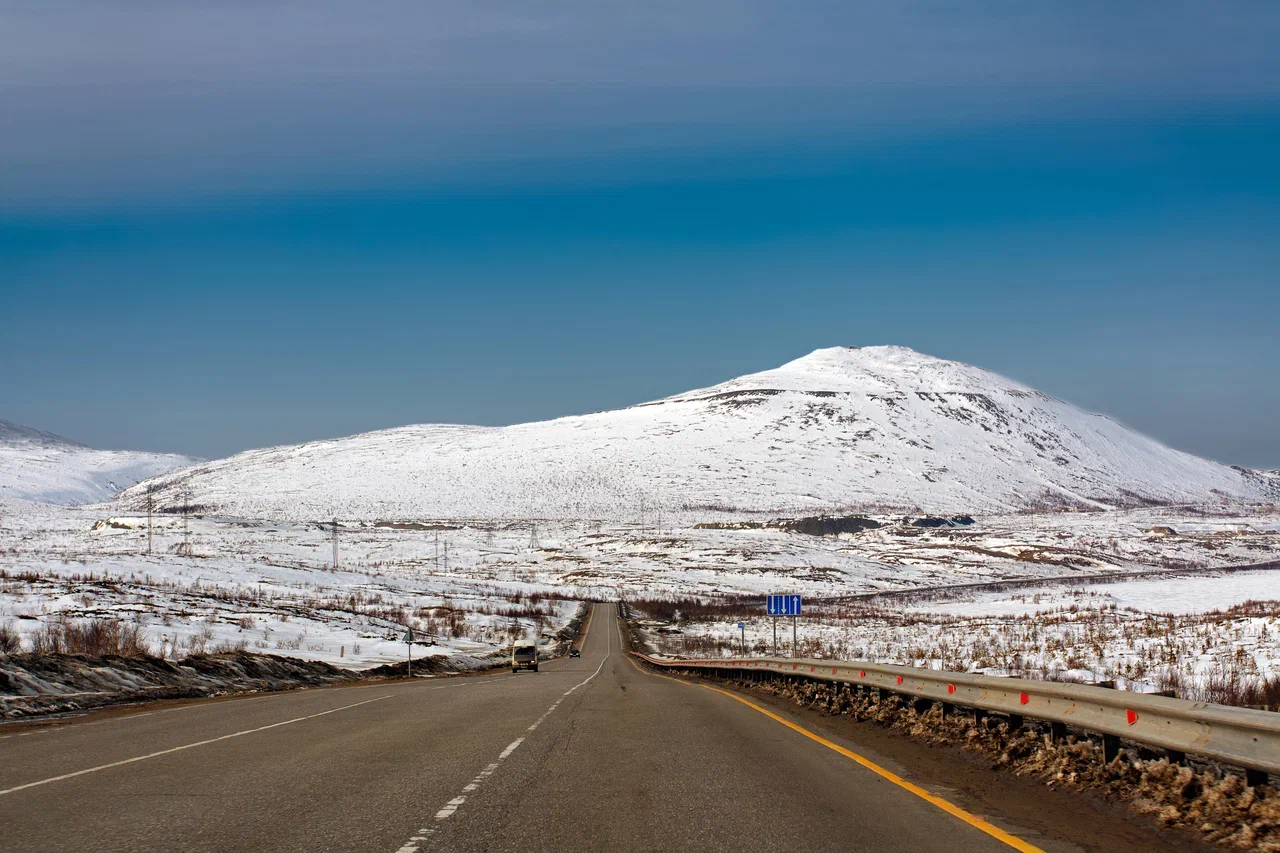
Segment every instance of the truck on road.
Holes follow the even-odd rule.
[[[512,646],[511,665],[513,674],[523,668],[538,672],[538,657],[536,644],[517,644]]]

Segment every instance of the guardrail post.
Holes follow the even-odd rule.
[[[912,703],[915,711],[919,714],[923,715],[934,705],[933,700],[924,698],[915,698]]]
[[[1057,722],[1051,722],[1050,727],[1050,742],[1055,744],[1063,742],[1066,738],[1067,730],[1065,723]]]
[[[1269,784],[1269,774],[1261,771],[1250,769],[1246,769],[1246,785],[1255,788],[1260,786]]]
[[[1022,715],[1016,714],[1009,714],[1009,728],[1011,733],[1016,732],[1022,729],[1024,725],[1024,719]]]
[[[955,707],[953,704],[945,702],[940,702],[941,710],[941,715],[944,720],[955,713]]]
[[[889,691],[884,688],[876,688],[877,694],[877,701],[880,702],[887,701],[889,695]]]
[[[1166,758],[1171,764],[1184,765],[1186,764],[1187,757],[1185,752],[1177,750],[1166,750]]]
[[[975,725],[982,726],[988,715],[988,711],[978,708],[974,708],[973,710]]]
[[[1109,764],[1118,756],[1120,748],[1120,740],[1118,736],[1109,734],[1103,734],[1103,756],[1104,764]]]

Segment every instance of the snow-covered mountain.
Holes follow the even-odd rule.
[[[146,478],[199,461],[189,456],[133,451],[97,450],[53,434],[0,419],[0,499],[17,499],[59,504],[79,504],[103,501]]]
[[[500,428],[450,425],[409,426],[340,439],[253,451],[163,475],[154,482],[162,503],[176,505],[189,488],[194,503],[213,512],[250,517],[376,519],[443,518],[653,518],[660,512],[708,517],[754,513],[809,513],[869,505],[930,512],[986,512],[1028,508],[1261,499],[1263,486],[1255,474],[1175,451],[1110,419],[1090,413],[988,371],[897,347],[824,348],[780,367],[631,408]],[[140,507],[144,489],[138,486],[124,497]]]

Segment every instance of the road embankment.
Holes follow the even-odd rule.
[[[337,685],[364,681],[402,678],[408,674],[406,662],[363,670],[342,669],[323,662],[241,651],[218,654],[194,655],[177,662],[153,657],[96,656],[60,654],[0,656],[0,718],[24,719],[149,701],[200,698]],[[463,663],[443,655],[413,660],[413,671],[416,676],[461,674],[489,669],[493,664],[486,660],[469,659]]]

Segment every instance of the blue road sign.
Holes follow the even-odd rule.
[[[776,595],[767,595],[767,615],[774,616],[799,616],[802,612],[802,597],[798,594]]]
[[[740,620],[737,624],[737,628],[741,629],[745,627],[745,623],[741,621]]]

